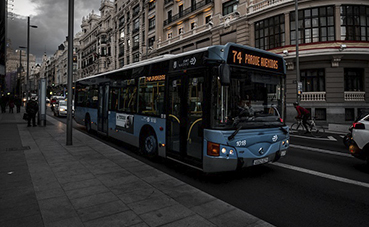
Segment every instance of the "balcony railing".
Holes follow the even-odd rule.
[[[344,100],[347,101],[365,101],[365,92],[351,91],[345,91],[344,94]]]
[[[165,26],[175,21],[188,15],[193,12],[210,3],[212,3],[215,1],[213,0],[203,0],[188,8],[175,15],[174,15],[170,18],[164,21],[164,26]]]
[[[294,0],[265,0],[250,4],[249,8],[248,9],[248,13],[251,13],[262,10],[266,8],[276,6],[274,5],[280,4],[284,2],[294,2]]]
[[[301,101],[326,101],[326,92],[303,92],[301,96]]]

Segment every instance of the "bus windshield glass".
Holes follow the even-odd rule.
[[[214,77],[212,83],[212,116],[212,128],[234,129],[241,128],[262,128],[279,127],[284,125],[282,118],[282,97],[284,89],[284,77],[271,73],[265,73],[238,67],[231,67],[230,84],[225,86],[220,83],[219,77]]]

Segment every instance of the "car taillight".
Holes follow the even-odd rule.
[[[220,145],[215,143],[209,142],[207,144],[207,155],[212,156],[219,156],[220,154]]]
[[[356,129],[365,129],[365,125],[363,123],[357,122],[358,123],[353,123],[353,128]]]

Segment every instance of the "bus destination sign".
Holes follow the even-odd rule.
[[[251,50],[240,48],[233,46],[231,46],[229,51],[227,59],[227,63],[229,64],[246,66],[254,68],[262,69],[270,71],[279,72],[283,73],[284,72],[283,61],[282,57],[275,56],[262,53]]]

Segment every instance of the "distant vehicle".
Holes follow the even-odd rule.
[[[68,111],[67,104],[67,100],[58,100],[55,105],[54,108],[54,116],[60,117],[63,116],[67,116],[67,109]],[[72,115],[74,115],[74,102],[72,102]]]
[[[289,129],[283,119],[286,107],[285,93],[286,71],[286,63],[282,56],[266,51],[232,43],[224,45],[211,46],[175,55],[165,55],[128,65],[120,69],[81,79],[75,82],[75,119],[77,123],[85,125],[87,131],[95,130],[102,134],[115,138],[139,148],[143,154],[150,158],[158,156],[172,160],[205,172],[225,172],[277,161],[286,154],[289,144]]]
[[[352,139],[353,141],[349,148],[350,153],[355,157],[366,161],[368,166],[369,166],[369,113],[362,118],[356,122],[352,124]]]
[[[62,100],[66,99],[65,98],[64,96],[52,96],[50,100],[51,110],[54,111],[54,108],[57,102],[57,101]]]

